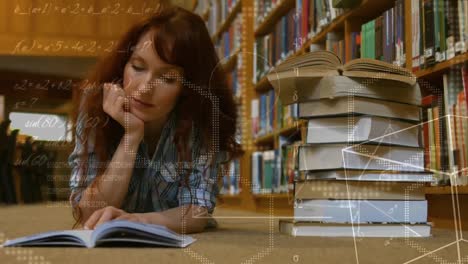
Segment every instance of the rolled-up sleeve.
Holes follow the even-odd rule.
[[[183,205],[192,204],[207,208],[209,214],[213,213],[216,203],[216,198],[219,192],[218,181],[218,169],[220,164],[225,161],[226,157],[225,152],[219,152],[214,162],[210,167],[202,162],[194,166],[194,168],[189,176],[188,186],[184,185],[181,186],[178,193],[179,205]]]
[[[87,171],[83,174],[82,167],[82,162],[84,162],[84,145],[78,137],[82,132],[84,123],[80,119],[81,115],[80,115],[76,129],[75,144],[74,150],[72,152],[69,156],[67,161],[71,169],[71,173],[70,177],[69,186],[71,192],[70,195],[69,200],[72,206],[75,202],[77,204],[81,199],[82,193],[86,188],[92,182],[96,176],[97,172],[97,164],[96,155],[94,151],[94,143],[95,131],[93,128],[89,137],[88,144],[88,150]],[[86,180],[80,183],[82,177],[86,177]],[[72,200],[73,195],[74,199]]]

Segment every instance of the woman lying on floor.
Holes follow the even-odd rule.
[[[226,79],[205,24],[201,17],[180,7],[165,7],[157,13],[132,27],[120,40],[112,52],[98,63],[91,75],[83,84],[76,114],[76,145],[68,160],[72,168],[70,187],[72,191],[70,200],[76,222],[74,228],[80,223],[86,229],[92,229],[108,220],[119,219],[164,225],[179,233],[202,232],[205,227],[217,224],[210,216],[214,209],[221,175],[217,169],[226,168],[227,162],[240,155],[242,151],[235,139],[237,111],[232,92],[228,87]]]

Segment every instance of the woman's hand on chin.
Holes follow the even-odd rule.
[[[130,111],[130,97],[126,95],[123,88],[118,84],[108,83],[104,83],[103,86],[103,103],[102,101],[103,111],[106,113],[112,118],[118,122],[124,129],[126,134],[130,135],[134,138],[139,142],[143,138],[144,130],[144,121],[139,118]]]
[[[136,222],[149,223],[146,219],[143,214],[133,213],[128,213],[121,209],[111,206],[107,206],[107,207],[97,210],[91,215],[84,225],[84,229],[96,229],[99,225],[112,220],[125,220],[132,221]]]

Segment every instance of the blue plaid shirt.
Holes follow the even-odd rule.
[[[206,207],[209,213],[213,212],[216,202],[216,197],[219,192],[217,181],[217,175],[219,163],[224,162],[227,156],[225,152],[218,152],[213,166],[208,166],[208,155],[199,153],[201,147],[199,142],[200,138],[194,126],[192,130],[190,145],[192,152],[192,157],[195,157],[189,176],[188,183],[189,188],[183,184],[184,180],[177,171],[191,169],[187,165],[177,163],[177,152],[176,147],[172,140],[175,132],[176,118],[174,110],[170,115],[161,133],[156,150],[152,158],[148,156],[147,145],[143,140],[139,145],[134,168],[129,185],[127,194],[122,205],[123,210],[130,213],[139,213],[161,211],[187,204],[191,204]],[[79,186],[79,180],[82,175],[79,170],[79,165],[83,149],[82,143],[76,138],[75,148],[68,158],[68,162],[72,169],[69,185],[72,193],[78,192],[74,202],[78,202],[81,198],[82,192],[94,179],[97,171],[96,153],[93,151],[94,139],[91,135],[88,145],[88,151],[89,159],[88,163],[87,180],[84,186]],[[76,133],[81,133],[82,123],[79,118]],[[113,146],[113,154],[118,146]]]

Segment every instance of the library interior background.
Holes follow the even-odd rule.
[[[105,247],[89,249],[57,246],[25,247],[0,247],[0,263],[32,263],[36,264],[102,262],[123,263],[416,263],[468,263],[468,180],[468,0],[175,0],[171,1],[145,0],[0,0],[0,244],[15,238],[55,230],[70,230],[75,222],[70,201],[70,155],[75,147],[74,112],[82,92],[80,88],[99,59],[113,50],[121,36],[135,23],[153,14],[161,3],[180,6],[196,14],[206,25],[237,108],[236,140],[244,152],[218,174],[216,206],[212,216],[218,226],[192,235],[197,241],[183,249],[160,247]]]

